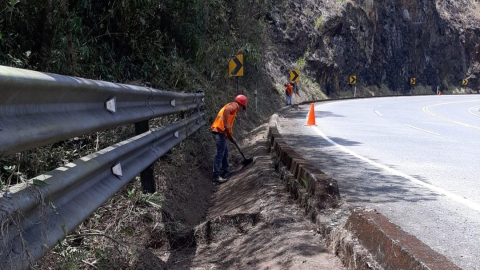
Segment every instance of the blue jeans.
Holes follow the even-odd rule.
[[[286,100],[285,104],[288,105],[292,105],[292,96],[290,96],[286,95]]]
[[[216,144],[217,151],[214,160],[213,172],[214,178],[219,176],[221,172],[225,173],[229,171],[228,154],[228,149],[226,141],[226,137],[222,134],[217,133],[213,133]]]

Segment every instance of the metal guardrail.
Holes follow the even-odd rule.
[[[152,88],[99,81],[0,66],[0,156],[11,154],[43,145],[56,142],[77,136],[118,126],[150,119],[199,107],[204,104],[204,93],[183,93],[157,90]]]
[[[8,192],[0,193],[0,269],[26,269],[43,256],[70,232],[124,186],[164,154],[196,131],[205,124],[204,112],[200,111],[189,118],[156,130],[146,132],[63,166],[10,188]],[[0,154],[11,153],[86,133],[133,122],[142,123],[151,118],[195,108],[200,109],[203,105],[203,93],[186,94],[163,91],[148,88],[103,82],[16,69],[0,67]]]

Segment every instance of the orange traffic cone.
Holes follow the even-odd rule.
[[[315,123],[315,118],[314,103],[312,103],[311,106],[310,110],[307,116],[307,120],[306,125],[309,126],[313,126],[317,125]]]

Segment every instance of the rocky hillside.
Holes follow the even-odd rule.
[[[266,19],[272,26],[271,33],[274,58],[278,57],[286,59],[276,62],[280,68],[288,69],[292,66],[299,68],[309,78],[306,82],[316,82],[328,97],[348,96],[352,88],[348,80],[349,76],[356,75],[358,85],[364,95],[434,93],[438,86],[440,90],[454,92],[461,87],[476,91],[480,82],[478,78],[480,56],[478,52],[478,44],[480,40],[479,8],[473,0],[450,1],[440,0],[389,0],[381,1],[365,0],[337,1],[333,0],[319,1],[303,0],[305,1],[290,1],[286,7],[278,7],[267,14]],[[417,84],[413,86],[409,83],[410,78],[416,78]],[[468,78],[468,87],[463,87],[461,81]]]

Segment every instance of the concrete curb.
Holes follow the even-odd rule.
[[[280,172],[280,177],[297,202],[305,209],[305,214],[317,225],[319,230],[334,249],[336,255],[340,257],[347,267],[355,269],[404,269],[409,270],[446,269],[450,270],[461,269],[446,258],[433,250],[415,237],[406,233],[398,226],[392,223],[383,215],[373,210],[363,209],[351,209],[347,206],[343,214],[346,218],[332,221],[325,217],[325,213],[336,209],[340,210],[340,195],[337,182],[312,165],[292,149],[288,145],[279,132],[277,126],[278,115],[274,114],[270,119],[267,143],[267,149],[273,154],[275,169]]]
[[[391,222],[384,216],[379,213],[371,211],[366,211],[362,209],[357,209],[352,212],[347,222],[346,227],[356,235],[364,247],[387,269],[410,269],[414,270],[441,269],[452,270],[461,269],[443,256],[433,250],[415,237],[406,233],[399,227]]]

